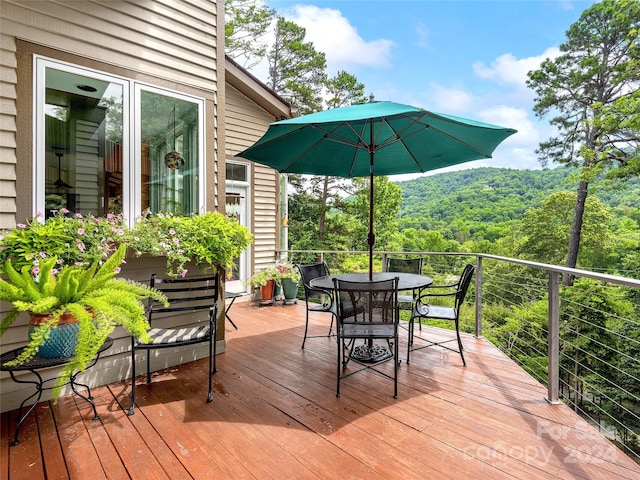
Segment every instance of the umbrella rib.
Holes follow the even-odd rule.
[[[422,132],[425,130],[430,129],[462,145],[471,150],[476,152],[484,158],[491,158],[491,155],[475,147],[444,131],[422,121],[422,118],[429,115],[429,111],[425,111],[425,113],[419,120],[403,114],[397,115],[410,119],[410,123],[398,131],[394,130],[393,126],[385,119],[388,126],[394,133],[394,135],[390,136],[378,145],[377,148],[382,148],[400,141],[405,151],[416,165],[421,172],[425,172],[424,171],[415,157],[405,145],[404,140],[411,136]],[[424,126],[424,128],[402,137],[402,133],[411,127],[418,124]]]
[[[466,142],[463,141],[458,138],[447,133],[431,125],[430,124],[430,128],[437,132],[474,151],[481,155],[485,158],[492,158],[491,154],[480,150]],[[479,126],[473,126],[466,124],[470,127],[475,129],[490,130],[490,129]],[[460,123],[454,121],[450,119],[439,117],[444,121],[451,123]],[[432,112],[426,111],[424,116],[430,116]],[[419,122],[424,125],[422,121]]]

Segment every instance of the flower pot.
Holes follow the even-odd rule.
[[[282,288],[285,302],[289,301],[289,302],[297,299],[298,287],[298,283],[288,278],[282,278]]]
[[[261,285],[261,297],[263,302],[267,302],[272,301],[274,295],[275,285],[275,281],[271,279],[267,281],[266,285]]]
[[[69,357],[73,355],[78,340],[79,324],[75,316],[67,312],[61,316],[56,326],[52,329],[49,337],[42,346],[38,349],[38,356],[42,358],[60,358]],[[29,339],[31,339],[32,332],[37,328],[44,324],[50,319],[51,315],[47,314],[38,314],[30,313],[29,330]]]

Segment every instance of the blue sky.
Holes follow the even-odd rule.
[[[431,1],[311,0],[307,1],[269,0],[267,5],[286,18],[294,21],[306,29],[308,41],[327,56],[328,75],[335,75],[339,69],[353,74],[364,84],[367,95],[372,92],[377,100],[387,100],[419,106],[436,112],[447,113],[517,129],[518,133],[503,142],[494,153],[493,159],[470,162],[454,168],[472,168],[487,166],[529,169],[541,168],[535,152],[537,145],[552,134],[547,119],[539,120],[533,113],[534,92],[525,86],[527,72],[538,67],[541,61],[558,54],[558,47],[565,39],[565,32],[594,1],[590,0],[561,0],[529,1],[517,0]],[[252,72],[265,81],[262,66]]]

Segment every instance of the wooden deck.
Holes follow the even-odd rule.
[[[305,306],[277,306],[258,308],[253,304],[234,304],[231,315],[239,330],[227,329],[227,352],[218,356],[214,402],[206,404],[206,360],[159,372],[150,386],[140,384],[137,414],[128,418],[128,381],[93,389],[101,420],[93,422],[89,405],[70,396],[62,397],[56,405],[43,401],[21,431],[21,444],[9,447],[16,412],[2,415],[0,478],[37,480],[45,478],[98,479],[236,479],[415,479],[419,478],[486,479],[515,478],[521,479],[568,478],[607,479],[640,479],[640,468],[564,405],[548,405],[544,399],[546,390],[484,339],[464,338],[468,368],[462,368],[459,356],[433,347],[414,354],[410,366],[403,361],[399,375],[399,399],[393,399],[391,381],[367,371],[344,380],[340,399],[335,397],[336,351],[334,338],[308,339],[305,350],[300,349]],[[327,331],[328,315],[312,313],[315,333]]]

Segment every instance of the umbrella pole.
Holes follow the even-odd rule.
[[[375,148],[374,146],[373,121],[370,126],[370,142],[369,146],[370,162],[370,177],[369,222],[369,232],[368,236],[369,252],[369,280],[373,281],[373,253],[375,241],[375,237],[373,225],[374,225],[374,156]]]

